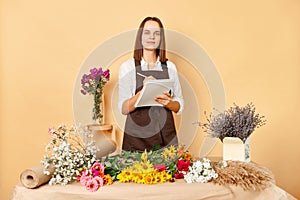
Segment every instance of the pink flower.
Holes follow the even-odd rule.
[[[87,182],[91,180],[92,178],[92,176],[90,176],[82,175],[80,178],[80,183],[85,186],[87,186]]]
[[[85,170],[83,171],[82,171],[81,175],[79,179],[79,180],[81,184],[86,186],[87,182],[91,179],[93,178],[90,170]]]
[[[89,180],[88,180],[86,184],[87,191],[88,190],[92,192],[94,192],[98,190],[100,186],[99,182],[95,179],[93,178]]]
[[[48,134],[50,134],[53,138],[57,138],[57,135],[54,133],[57,131],[53,128],[49,128],[48,130]]]
[[[102,178],[98,176],[97,176],[92,179],[96,180],[100,187],[102,187],[104,184],[104,182],[103,178]]]
[[[155,164],[152,166],[160,172],[165,171],[166,170],[166,166],[162,164]]]
[[[91,169],[94,174],[94,176],[103,176],[104,174],[104,170],[105,168],[103,164],[98,162],[95,162],[92,167]]]

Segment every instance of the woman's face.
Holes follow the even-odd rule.
[[[142,34],[142,45],[144,49],[149,50],[155,50],[159,47],[160,43],[160,28],[158,23],[154,21],[147,21],[144,26]]]

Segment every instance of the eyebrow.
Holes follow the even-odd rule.
[[[144,29],[143,32],[151,32],[151,29]],[[162,31],[159,30],[155,30],[154,33],[160,33]]]

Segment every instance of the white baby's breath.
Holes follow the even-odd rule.
[[[50,176],[50,167],[54,167],[54,172],[49,182],[50,185],[59,184],[65,185],[73,180],[75,180],[77,175],[79,175],[81,170],[87,169],[92,166],[96,159],[96,155],[97,149],[93,140],[92,135],[86,128],[78,127],[73,126],[69,128],[65,125],[59,125],[57,129],[51,128],[49,130],[49,134],[51,134],[52,138],[50,142],[46,147],[46,153],[43,160],[41,162],[44,166],[44,173]]]
[[[198,182],[203,183],[207,182],[218,177],[218,175],[214,170],[212,167],[209,159],[203,158],[202,160],[198,160],[192,164],[193,165],[189,167],[189,169],[188,173],[184,175],[184,180],[188,183]]]

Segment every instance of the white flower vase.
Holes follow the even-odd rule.
[[[246,140],[244,144],[245,144],[245,160],[246,162],[250,162],[251,160],[250,145],[250,135]]]
[[[232,160],[237,161],[250,162],[250,138],[248,138],[243,144],[243,142],[240,138],[236,137],[225,137],[223,140],[223,160]]]

